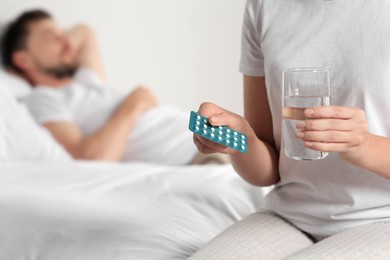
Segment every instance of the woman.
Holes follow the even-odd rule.
[[[390,237],[390,226],[387,222],[390,218],[390,122],[387,118],[390,108],[390,2],[385,0],[374,1],[318,0],[247,0],[242,39],[242,52],[240,70],[244,75],[244,118],[208,102],[200,106],[199,113],[207,117],[213,125],[226,125],[248,135],[248,154],[243,154],[194,135],[194,141],[199,150],[206,154],[220,152],[230,154],[235,170],[249,183],[260,186],[277,185],[267,196],[265,208],[249,216],[223,233],[194,255],[193,259],[279,259],[289,257],[314,259],[346,257],[352,259],[384,258],[390,254],[387,244]],[[297,124],[296,138],[302,140],[307,148],[331,154],[324,159],[310,162],[293,160],[286,157],[281,147],[282,70],[296,67],[322,67],[331,68],[331,106],[313,107],[305,110],[306,119]]]

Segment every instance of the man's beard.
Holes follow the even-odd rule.
[[[73,65],[60,65],[60,66],[48,68],[42,68],[42,71],[46,74],[54,77],[57,79],[62,79],[72,77],[74,76],[78,68],[78,66]]]
[[[40,60],[35,57],[34,59],[36,65],[41,72],[49,76],[51,76],[57,79],[61,79],[70,78],[74,76],[79,67],[79,65],[75,63],[67,64],[62,63],[55,66],[48,66],[43,64]]]

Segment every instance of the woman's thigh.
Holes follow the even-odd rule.
[[[229,260],[232,259],[283,259],[314,244],[309,238],[294,226],[272,213],[266,212],[256,212],[236,223],[223,232],[211,241],[190,258],[191,260],[202,259],[212,260],[217,259]]]
[[[332,259],[342,259],[365,260],[376,259],[374,260],[390,259],[390,222],[379,223],[371,224],[353,228],[327,238],[303,250],[288,258],[289,260],[296,259],[315,259],[319,260]]]

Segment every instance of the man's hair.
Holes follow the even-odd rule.
[[[1,51],[2,63],[6,68],[10,68],[18,72],[22,72],[13,62],[12,56],[15,52],[23,49],[26,47],[26,43],[29,32],[27,27],[32,23],[44,19],[52,18],[50,14],[43,10],[38,9],[27,11],[23,13],[13,21],[9,24],[5,31],[1,40]]]

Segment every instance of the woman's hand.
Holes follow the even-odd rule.
[[[198,113],[208,118],[211,125],[216,126],[220,126],[225,125],[233,129],[246,134],[248,137],[248,143],[255,135],[253,130],[250,126],[246,119],[241,116],[224,109],[212,103],[207,102],[200,105]],[[238,151],[223,145],[213,142],[202,137],[198,135],[194,134],[193,136],[193,140],[199,151],[205,154],[217,153],[217,152],[221,153],[230,154],[238,153]]]
[[[363,157],[367,147],[369,138],[368,127],[365,117],[364,111],[358,108],[335,106],[323,106],[319,107],[311,108],[305,110],[306,121],[297,122],[297,129],[299,130],[296,135],[297,138],[305,142],[305,146],[316,151],[329,152],[339,152],[341,157],[345,160],[353,164],[355,164]]]

